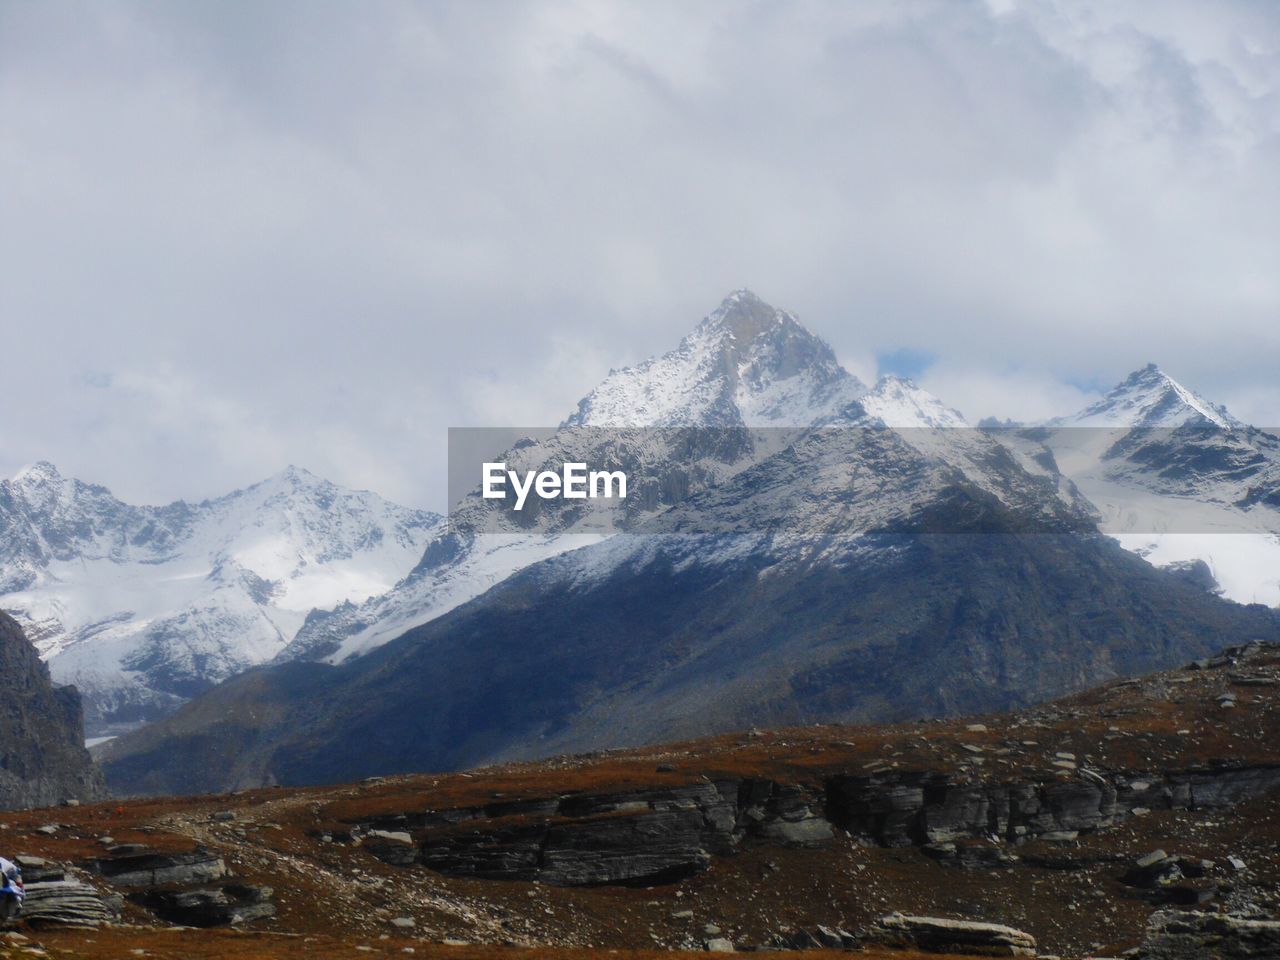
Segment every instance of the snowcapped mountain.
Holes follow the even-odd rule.
[[[53,465],[41,462],[0,483],[0,608],[13,613],[47,661],[56,682],[77,684],[85,699],[88,734],[102,735],[163,714],[196,693],[252,665],[268,661],[292,639],[311,611],[365,600],[390,588],[410,570],[442,523],[437,515],[396,506],[369,492],[351,492],[293,466],[252,487],[210,501],[153,507],[124,504],[105,488],[62,476]]]
[[[1223,408],[1210,402],[1177,382],[1154,363],[1150,363],[1145,367],[1132,373],[1101,399],[1076,414],[1051,420],[1047,425],[1053,427],[1177,428],[1188,425],[1211,426],[1227,430],[1245,426]]]
[[[625,447],[628,467],[656,477],[664,492],[650,502],[637,499],[635,510],[648,514],[671,505],[673,499],[719,483],[776,450],[787,428],[801,428],[833,418],[870,393],[862,382],[839,365],[831,348],[789,313],[766,304],[749,290],[731,292],[674,350],[633,367],[613,371],[585,397],[553,436],[517,446],[498,457],[521,469],[565,461],[565,449],[575,450],[573,458],[603,465]],[[451,529],[430,545],[414,571],[393,590],[362,605],[352,605],[310,620],[277,660],[318,659],[339,662],[368,651],[464,603],[529,564],[594,543],[612,531],[612,523],[637,521],[632,509],[609,516],[606,527],[568,511],[541,514],[528,526],[495,532],[482,521],[490,506],[473,498],[452,516]],[[943,408],[917,388],[885,384],[874,392],[886,413],[895,404],[941,417]],[[685,448],[681,428],[716,428],[718,444]],[[468,529],[489,531],[478,537]]]
[[[167,719],[107,745],[101,755],[110,783],[124,791],[214,790],[268,783],[316,783],[417,769],[447,769],[503,760],[701,735],[757,724],[771,726],[974,712],[1032,702],[1105,678],[1202,655],[1227,639],[1280,638],[1280,620],[1260,609],[1240,607],[1157,570],[1097,533],[1092,508],[1046,464],[1028,471],[1023,454],[983,431],[919,426],[892,429],[854,400],[838,416],[792,433],[787,447],[758,457],[655,514],[639,535],[621,534],[526,565],[483,593],[360,655],[318,663],[282,663],[221,685]],[[213,745],[192,763],[182,745]],[[889,383],[884,393],[897,397],[907,387]],[[932,407],[923,395],[903,408]]]
[[[1151,364],[1127,377],[1102,399],[1074,415],[1053,420],[1029,433],[1052,450],[1058,467],[1098,509],[1102,529],[1159,567],[1186,568],[1203,566],[1225,595],[1240,602],[1280,606],[1280,438],[1244,423]]]
[[[769,306],[748,290],[734,291],[683,340],[675,350],[635,366],[613,372],[582,401],[563,426],[624,427],[725,427],[804,426],[835,413],[867,392],[864,384],[841,367],[829,345],[805,329],[791,313]]]
[[[963,417],[906,379],[883,378],[870,390],[838,367],[829,348],[790,316],[739,290],[668,354],[608,376],[557,430],[521,440],[499,457],[524,470],[554,465],[568,456],[597,465],[625,464],[640,493],[602,517],[569,501],[515,516],[500,502],[465,495],[411,574],[388,593],[311,618],[269,667],[221,685],[170,717],[107,746],[102,755],[113,784],[124,790],[216,789],[270,782],[305,783],[681,737],[760,723],[774,725],[976,711],[1026,703],[1123,673],[1164,666],[1240,640],[1280,637],[1280,618],[1215,597],[1188,578],[1159,571],[1097,532],[1098,509],[1060,469],[1045,439],[1118,432],[1113,428],[1058,426],[1016,431],[968,428]],[[1155,371],[1144,371],[1086,415],[1114,424],[1127,412],[1182,436],[1227,422],[1225,415]],[[1105,471],[1136,455],[1124,445],[1096,451]],[[193,764],[181,744],[217,745]],[[1190,449],[1181,439],[1169,451],[1176,461]]]

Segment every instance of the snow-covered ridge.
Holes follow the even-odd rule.
[[[891,375],[881,377],[873,389],[860,398],[859,402],[868,415],[893,428],[922,428],[943,429],[964,428],[969,426],[962,414],[946,405],[934,395],[922,389],[909,379]]]
[[[1048,422],[1047,426],[1174,428],[1192,424],[1230,429],[1244,427],[1243,423],[1229,414],[1224,407],[1212,403],[1181,384],[1152,362],[1145,367],[1132,373],[1101,399],[1073,415],[1057,418]]]
[[[41,462],[0,483],[0,606],[22,622],[59,682],[76,682],[86,695],[90,733],[143,719],[230,675],[270,659],[289,642],[311,611],[364,600],[387,591],[410,571],[441,524],[439,516],[395,505],[370,492],[347,490],[294,466],[246,489],[194,505],[180,501],[160,507],[130,505],[117,499],[105,488],[62,476],[52,464]]]
[[[1243,422],[1181,383],[1152,363],[1128,376],[1101,399],[1075,414],[1048,421],[1038,435],[1053,452],[1059,468],[1098,509],[1101,529],[1157,566],[1180,567],[1202,561],[1225,597],[1241,602],[1280,606],[1280,440]]]

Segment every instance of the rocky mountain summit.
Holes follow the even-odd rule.
[[[64,801],[86,801],[103,797],[106,791],[101,776],[84,747],[80,697],[74,687],[56,687],[50,680],[48,668],[40,660],[36,651],[13,619],[0,611],[0,745],[0,810],[48,805]]]

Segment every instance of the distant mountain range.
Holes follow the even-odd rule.
[[[906,718],[1022,705],[1122,674],[1165,667],[1231,643],[1280,637],[1275,611],[1226,601],[1215,590],[1267,598],[1278,566],[1260,567],[1248,582],[1219,577],[1221,552],[1278,549],[1275,438],[1239,423],[1150,366],[1078,416],[1031,427],[981,430],[909,381],[886,377],[870,389],[839,367],[829,347],[790,316],[743,290],[732,294],[671,353],[608,376],[551,437],[513,447],[508,458],[552,462],[571,431],[652,427],[741,431],[742,441],[672,446],[632,432],[623,446],[653,484],[643,534],[587,531],[574,512],[552,512],[494,535],[471,523],[484,505],[469,499],[426,546],[411,573],[388,591],[307,618],[270,666],[251,670],[199,696],[170,717],[101,748],[105,771],[117,790],[186,792],[274,782],[303,783],[634,743],[753,725]],[[1100,520],[1151,555],[1189,534],[1200,569],[1158,570],[1098,531]],[[735,534],[683,533],[693,512],[742,528]],[[1206,512],[1239,531],[1225,540],[1201,524]],[[792,428],[781,448],[765,439],[775,427]],[[636,520],[634,511],[620,514],[618,531]]]
[[[293,466],[261,483],[210,501],[143,508],[123,503],[102,487],[63,477],[52,464],[39,463],[0,483],[0,607],[18,619],[60,683],[75,683],[83,693],[89,736],[106,735],[167,714],[190,697],[253,665],[268,661],[288,645],[312,611],[380,595],[404,577],[442,527],[438,515],[397,506],[371,493],[349,491]]]

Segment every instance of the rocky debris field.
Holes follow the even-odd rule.
[[[0,943],[0,954],[164,957],[396,954],[584,956],[596,952],[803,950],[807,955],[854,950],[905,958],[929,951],[1014,956],[1274,957],[1280,911],[1280,649],[1254,644],[1166,673],[1122,681],[1033,710],[935,723],[747,732],[708,740],[430,776],[406,776],[321,788],[255,790],[231,795],[108,802],[0,815],[0,853],[21,858],[32,892],[29,911]]]

